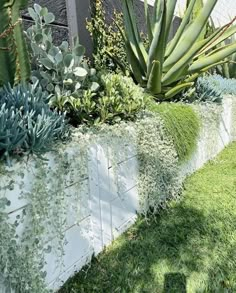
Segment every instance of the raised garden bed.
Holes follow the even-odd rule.
[[[60,146],[53,152],[47,153],[44,160],[25,157],[21,160],[14,163],[12,167],[1,166],[0,198],[6,197],[11,203],[6,209],[11,223],[16,222],[18,236],[23,239],[28,236],[28,227],[35,225],[34,235],[31,231],[32,243],[37,240],[40,251],[35,251],[35,262],[44,253],[44,269],[48,288],[56,290],[71,276],[89,262],[92,255],[100,252],[116,238],[135,222],[138,212],[145,212],[145,208],[149,205],[147,198],[140,199],[139,151],[138,152],[135,124],[127,123],[119,134],[109,134],[104,130],[102,135],[88,135],[75,131],[71,142]],[[190,159],[178,165],[178,172],[181,182],[189,174],[202,167],[204,163],[213,158],[227,145],[236,139],[236,103],[234,97],[225,97],[221,105],[205,104],[193,106],[201,117],[201,130],[196,149]],[[37,221],[37,212],[39,217],[44,219],[39,225]],[[37,233],[44,236],[37,239]],[[162,198],[162,203],[168,199]],[[24,243],[20,247],[24,250]],[[125,138],[121,133],[126,133]],[[163,196],[159,193],[159,199]],[[154,127],[152,131],[156,131]]]

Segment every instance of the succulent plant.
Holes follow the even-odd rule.
[[[58,46],[54,45],[51,29],[49,25],[51,23],[55,20],[55,16],[51,13],[50,13],[46,7],[42,8],[39,4],[34,4],[34,8],[29,8],[28,10],[30,15],[34,21],[34,25],[28,28],[27,32],[27,36],[30,42],[32,62],[34,65],[33,72],[33,76],[39,80],[43,89],[54,95],[64,96],[68,96],[72,93],[81,89],[89,89],[93,91],[97,90],[99,86],[96,82],[96,70],[89,67],[84,57],[85,52],[85,48],[79,44],[78,38],[74,39],[73,48],[70,48],[68,42],[64,41]]]
[[[223,93],[219,86],[218,85],[217,80],[214,78],[203,76],[204,77],[199,77],[195,85],[196,91],[195,101],[196,100],[205,102],[206,101],[221,103],[223,98]]]
[[[183,94],[183,98],[188,101],[191,102],[195,101],[204,102],[210,102],[221,103],[223,98],[223,92],[219,85],[219,84],[215,76],[209,76],[205,75],[198,78],[193,88],[188,90]]]
[[[236,95],[236,81],[233,77],[232,79],[222,77],[221,75],[215,74],[214,75],[210,75],[206,77],[208,81],[215,85],[213,86],[223,94],[221,95]]]
[[[20,9],[27,7],[28,0],[16,0],[18,1],[1,0],[0,5],[0,68],[1,66],[0,75],[0,86],[10,83],[12,85],[21,81],[26,81],[30,79],[30,65],[28,57],[27,48],[23,33],[20,15]]]
[[[10,85],[5,87],[0,90],[0,154],[6,157],[9,162],[9,155],[13,152],[17,152],[28,151],[36,153],[40,153],[47,150],[52,147],[56,139],[61,138],[66,134],[68,129],[66,123],[64,114],[61,114],[51,110],[49,106],[46,102],[47,96],[37,85],[30,85],[20,84],[13,88]]]
[[[221,103],[224,95],[236,95],[236,81],[235,79],[231,79],[225,78],[220,75],[216,74],[205,74],[197,79],[197,80],[194,87],[190,89],[183,94],[184,99],[188,99],[186,100],[191,101],[212,102]]]
[[[236,43],[222,47],[218,50],[212,50],[216,45],[221,43],[236,32],[236,25],[229,27],[222,27],[206,38],[198,40],[209,19],[210,15],[218,0],[208,0],[191,21],[191,17],[195,11],[195,5],[199,4],[199,0],[190,0],[180,26],[173,39],[168,42],[168,37],[174,13],[177,0],[155,0],[153,17],[150,15],[148,7],[147,0],[144,1],[145,12],[149,42],[149,46],[147,51],[142,41],[135,18],[135,14],[133,4],[133,0],[122,0],[125,28],[125,33],[120,29],[125,43],[128,59],[135,81],[145,88],[159,99],[171,99],[184,89],[193,86],[193,81],[201,74],[209,69],[222,63],[226,57],[236,52]]]
[[[224,77],[229,79],[232,78],[236,79],[236,53],[235,53],[230,56],[229,56],[224,64],[217,66],[216,71],[221,75]],[[225,41],[225,45],[227,45],[231,44],[236,43],[236,36],[234,35]]]

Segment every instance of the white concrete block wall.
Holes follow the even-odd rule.
[[[80,164],[79,149],[79,144],[73,143],[68,145],[65,150],[68,155],[71,166],[71,172],[65,175],[65,184],[63,184],[66,191],[67,199],[67,221],[64,233],[64,254],[61,260],[53,249],[51,253],[45,255],[46,261],[45,271],[47,271],[46,282],[49,288],[55,290],[59,288],[66,280],[90,260],[93,253],[97,254],[100,252],[131,225],[136,221],[139,204],[137,193],[137,174],[138,170],[135,147],[131,145],[124,144],[118,142],[115,148],[115,154],[113,146],[108,153],[108,144],[92,144],[89,148],[89,158],[88,162],[89,176],[81,182],[76,171]],[[11,176],[6,175],[1,175],[0,188],[0,197],[5,195],[13,203],[5,210],[9,213],[10,222],[14,223],[17,216],[22,214],[24,208],[28,203],[24,200],[20,199],[21,192],[31,192],[37,170],[35,170],[34,161],[25,159],[23,162],[14,164],[10,169],[12,172]],[[53,169],[57,160],[54,154],[48,154],[49,163]],[[118,166],[115,169],[111,157],[115,155],[119,158]],[[7,186],[14,179],[14,189],[5,191],[3,186]],[[24,230],[24,224],[18,226],[17,232],[20,236]],[[53,239],[46,243],[54,248],[56,239]],[[17,175],[21,170],[26,176]],[[74,155],[78,156],[78,160],[72,159]],[[78,193],[82,191],[82,196],[78,198]],[[4,292],[0,285],[0,293]],[[19,186],[23,187],[23,191]],[[51,234],[49,230],[47,234]]]
[[[53,251],[45,257],[47,264],[45,267],[47,274],[46,281],[49,288],[56,290],[71,276],[90,260],[90,258],[93,253],[97,254],[102,251],[104,247],[108,245],[131,225],[136,221],[139,204],[139,200],[137,184],[138,180],[138,163],[135,145],[124,143],[120,140],[113,148],[107,144],[92,144],[89,148],[88,172],[89,176],[80,182],[76,173],[64,175],[70,179],[65,187],[68,195],[68,219],[64,235],[66,241],[64,246],[65,252],[62,259],[58,259],[58,256]],[[236,125],[234,125],[236,112],[236,104],[233,98],[229,97],[224,99],[220,114],[221,118],[219,123],[214,119],[212,123],[212,128],[206,123],[207,119],[203,120],[203,125],[197,148],[191,159],[180,168],[180,173],[183,178],[187,175],[192,173],[203,165],[207,161],[212,158],[218,153],[230,142],[236,139]],[[13,223],[16,216],[21,213],[23,208],[28,203],[19,199],[19,190],[17,187],[13,190],[7,190],[7,197],[10,198],[13,204],[7,210]],[[30,192],[31,184],[34,179],[33,175],[34,161],[30,160],[14,165],[15,170],[23,169],[25,173],[25,190]],[[3,177],[0,183],[0,187],[8,184],[13,178],[16,182],[20,182],[20,178],[13,174],[11,179],[9,176]],[[68,144],[66,153],[79,153],[79,144]],[[112,163],[112,156],[117,155],[120,163],[115,169]],[[77,194],[82,185],[82,195],[77,203]],[[76,204],[80,207],[79,217],[74,211]],[[79,159],[72,162],[74,170],[79,163]],[[51,157],[50,162],[53,166],[56,160]],[[206,105],[203,114],[209,112],[209,110]],[[19,228],[19,234],[23,228],[22,224]],[[53,247],[53,238],[50,243]],[[61,262],[64,265],[58,266]],[[2,192],[0,188],[0,197]],[[215,131],[211,131],[214,127]]]
[[[46,269],[48,273],[46,281],[50,288],[56,290],[72,275],[79,270],[89,261],[94,252],[96,256],[100,252],[131,225],[134,223],[137,217],[138,202],[136,182],[133,178],[137,179],[137,160],[135,157],[135,152],[133,147],[129,145],[124,145],[116,146],[116,150],[119,155],[120,162],[116,170],[117,176],[114,173],[114,167],[107,151],[108,145],[92,144],[89,149],[89,159],[88,163],[89,173],[89,178],[86,180],[88,189],[89,195],[82,198],[81,204],[85,206],[83,213],[83,219],[77,224],[72,225],[65,233],[65,239],[68,244],[65,245],[65,255],[63,259],[64,266],[57,268],[57,260],[53,252],[47,256],[47,265]],[[71,190],[73,196],[76,190]],[[120,193],[120,185],[121,187],[123,193]]]
[[[222,105],[221,110],[219,114],[220,118],[219,124],[215,120],[215,124],[208,123],[207,118],[208,120],[207,114],[205,117],[205,121],[202,123],[200,136],[197,144],[197,148],[190,160],[183,164],[180,171],[183,179],[188,175],[201,168],[208,160],[213,158],[227,146],[231,142],[236,140],[235,132],[236,128],[235,121],[236,108],[236,104],[231,97],[225,97],[224,102]],[[203,112],[214,111],[214,109],[209,110],[207,105],[201,106]]]

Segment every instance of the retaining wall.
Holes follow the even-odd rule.
[[[52,201],[57,196],[61,194],[65,197],[66,205],[66,222],[64,226],[64,254],[61,259],[53,249],[51,253],[45,255],[46,261],[45,269],[47,273],[46,280],[48,287],[56,290],[71,276],[90,260],[93,253],[97,254],[135,222],[139,208],[139,198],[137,185],[138,179],[138,162],[135,144],[124,142],[121,137],[117,143],[107,142],[94,142],[88,146],[88,157],[83,164],[80,146],[82,142],[81,136],[75,134],[73,140],[66,145],[61,145],[60,154],[56,152],[47,154],[47,171],[42,183],[49,186],[49,195]],[[227,145],[236,139],[236,104],[233,97],[225,97],[222,106],[214,106],[219,112],[219,119],[209,119],[208,113],[212,110],[210,105],[202,105],[199,112],[202,120],[202,126],[197,148],[191,159],[180,167],[180,175],[184,178],[204,165],[204,163],[213,158]],[[23,211],[28,204],[23,195],[32,192],[32,187],[38,172],[33,158],[26,158],[7,168],[8,174],[1,175],[0,188],[0,198],[5,195],[12,203],[7,209],[11,221],[13,224],[17,216],[22,217]],[[58,180],[58,166],[62,161],[67,167],[63,169],[62,178]],[[45,238],[52,247],[55,240],[50,238],[50,228]],[[17,228],[18,235],[22,235],[24,231],[24,223]],[[14,180],[14,189],[3,188]],[[115,168],[113,163],[115,155],[118,162]],[[133,131],[131,126],[127,131]]]

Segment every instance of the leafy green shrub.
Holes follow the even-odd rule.
[[[27,35],[29,42],[33,67],[33,76],[39,80],[43,89],[54,95],[70,96],[73,92],[82,90],[83,89],[90,89],[91,91],[95,91],[100,87],[96,82],[96,70],[89,67],[84,57],[85,49],[82,45],[79,44],[78,39],[74,39],[74,45],[72,49],[69,46],[68,42],[63,41],[60,46],[53,45],[52,32],[49,24],[55,20],[55,16],[51,13],[50,13],[46,7],[43,8],[37,4],[34,4],[34,9],[29,7],[29,13],[35,22],[27,31]]]
[[[17,152],[28,151],[38,153],[49,150],[48,149],[52,146],[56,139],[63,137],[67,130],[65,119],[65,115],[50,110],[49,106],[46,102],[48,98],[47,94],[43,93],[41,89],[36,86],[21,84],[13,88],[9,86],[0,90],[0,155],[6,157],[9,161],[9,155],[13,152]]]
[[[51,106],[55,107],[61,111],[66,111],[71,123],[76,126],[81,123],[91,124],[106,123],[113,124],[121,120],[130,120],[134,119],[137,113],[144,109],[146,99],[142,89],[138,86],[134,84],[131,78],[125,77],[120,74],[102,74],[99,79],[100,86],[100,90],[98,93],[94,93],[89,90],[85,90],[82,92],[78,92],[68,97],[64,96],[56,96],[50,100]]]
[[[102,69],[115,71],[120,66],[129,73],[129,65],[126,58],[125,45],[120,32],[114,25],[114,22],[116,23],[123,29],[123,14],[116,11],[113,12],[113,18],[114,20],[113,24],[108,24],[106,17],[105,8],[101,0],[94,0],[92,4],[92,16],[91,21],[87,23],[87,27],[89,31],[93,41],[93,49],[94,65],[98,70]],[[114,58],[119,61],[119,65],[117,62],[114,62]]]
[[[157,104],[153,103],[149,105],[149,109],[153,112],[158,114],[162,119],[164,123],[167,133],[171,138],[175,147],[179,160],[183,161],[189,158],[193,152],[195,150],[200,129],[200,121],[198,116],[195,112],[190,106],[178,103],[165,103]]]

